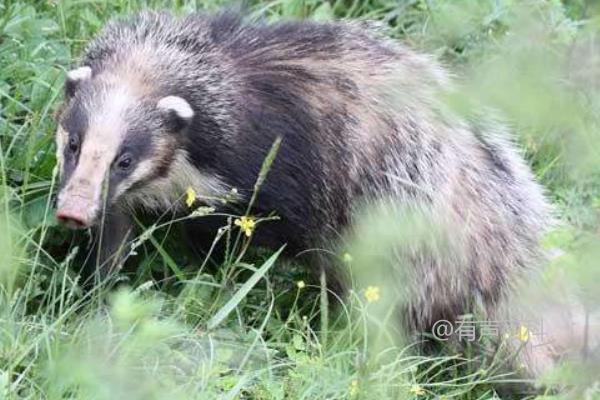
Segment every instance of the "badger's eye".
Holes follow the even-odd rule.
[[[69,143],[68,145],[71,152],[75,153],[78,151],[79,147],[79,143],[77,138],[73,136],[72,135],[69,139]]]
[[[132,163],[132,159],[130,155],[128,154],[124,154],[118,159],[117,163],[117,167],[122,170],[125,171],[129,169],[131,167]]]

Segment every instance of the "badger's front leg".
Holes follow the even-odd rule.
[[[126,213],[116,207],[106,211],[101,218],[99,225],[92,229],[92,250],[88,255],[85,264],[85,273],[87,279],[95,277],[103,280],[111,274],[119,270],[127,258],[129,246],[134,226],[131,217]]]

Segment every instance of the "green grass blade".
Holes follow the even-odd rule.
[[[279,250],[270,257],[264,263],[241,287],[234,295],[207,323],[207,329],[211,330],[218,326],[238,305],[258,282],[263,277],[276,261],[285,246],[282,246]]]

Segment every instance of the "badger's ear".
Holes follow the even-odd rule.
[[[171,129],[178,131],[187,126],[191,121],[194,115],[194,111],[188,102],[183,98],[176,96],[166,96],[158,101],[157,106],[158,109],[164,112],[167,119],[167,123]]]
[[[83,66],[72,70],[67,73],[67,78],[65,84],[65,93],[67,97],[72,97],[79,86],[82,82],[90,80],[92,76],[92,69],[88,66]]]

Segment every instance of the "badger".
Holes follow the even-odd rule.
[[[107,262],[127,241],[132,230],[132,215],[141,210],[159,213],[174,209],[186,213],[181,194],[188,188],[217,209],[221,203],[212,201],[235,191],[237,204],[248,203],[263,161],[276,139],[281,138],[281,146],[251,210],[253,216],[275,212],[280,218],[256,231],[258,244],[275,247],[285,243],[290,254],[332,242],[353,225],[355,206],[385,199],[416,208],[453,228],[455,256],[443,257],[433,253],[413,255],[411,268],[426,278],[411,283],[415,298],[405,312],[411,329],[426,330],[440,318],[453,320],[473,298],[493,310],[513,283],[541,261],[540,240],[550,225],[550,207],[542,190],[502,123],[481,123],[449,111],[439,99],[439,92],[453,86],[449,73],[432,58],[384,36],[379,29],[368,23],[291,21],[272,23],[252,22],[231,13],[177,17],[165,12],[148,12],[113,21],[90,43],[79,66],[66,74],[65,100],[59,111],[56,142],[60,181],[56,217],[70,227],[104,233],[98,244],[98,269],[109,269]]]

